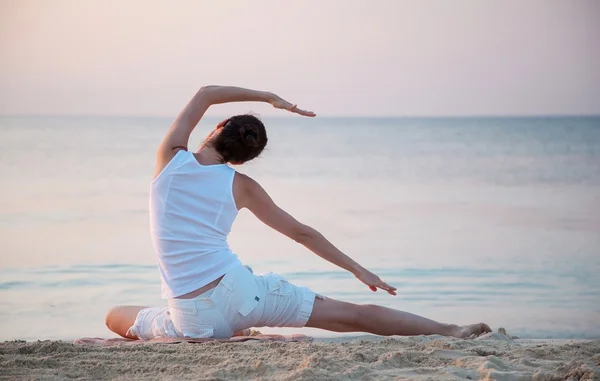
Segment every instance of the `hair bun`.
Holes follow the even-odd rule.
[[[239,128],[239,131],[243,144],[249,147],[255,147],[259,145],[259,131],[258,127],[252,124],[245,124]]]

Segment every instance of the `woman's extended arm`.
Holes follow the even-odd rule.
[[[374,291],[378,288],[386,291],[392,295],[396,294],[396,289],[384,282],[376,275],[363,267],[339,250],[320,233],[316,230],[299,222],[286,212],[277,206],[262,187],[256,181],[245,175],[237,174],[234,183],[234,194],[239,207],[246,207],[265,224],[303,245],[317,255],[337,266],[348,271]]]
[[[157,165],[156,173],[160,172],[172,158],[179,149],[187,149],[189,138],[192,132],[204,114],[211,105],[235,102],[264,102],[272,104],[274,107],[287,110],[305,116],[316,116],[311,112],[299,109],[295,105],[288,102],[276,95],[266,91],[260,91],[230,86],[217,86],[213,85],[203,87],[199,90],[179,114],[167,132],[158,150]]]

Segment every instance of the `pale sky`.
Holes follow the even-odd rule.
[[[202,84],[225,84],[269,90],[322,115],[400,116],[574,114],[600,114],[600,0],[513,0],[433,1],[369,0],[189,0],[0,0],[0,114],[175,115]],[[264,115],[282,112],[255,105],[218,106],[211,113],[221,115],[233,111],[256,111]]]

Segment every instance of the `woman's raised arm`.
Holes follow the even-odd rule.
[[[296,113],[305,116],[316,116],[311,112],[299,109],[293,104],[270,92],[253,90],[239,87],[210,85],[203,87],[199,90],[179,114],[167,132],[158,150],[156,172],[159,173],[180,149],[187,149],[189,138],[192,132],[204,114],[211,105],[235,102],[264,102],[272,104],[274,107]]]

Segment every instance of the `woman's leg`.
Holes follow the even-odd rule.
[[[440,323],[420,316],[393,309],[375,305],[360,305],[329,299],[322,300],[317,298],[314,303],[313,311],[306,326],[340,332],[366,332],[374,334],[387,336],[394,335],[407,336],[411,335],[434,334],[463,338],[492,331],[486,324],[482,323],[465,326],[460,326]]]
[[[105,318],[105,323],[109,330],[125,338],[134,339],[139,339],[135,335],[128,334],[128,330],[132,327],[139,312],[146,307],[142,306],[117,306],[110,309]]]
[[[132,339],[139,339],[138,337],[133,335],[128,332],[135,322],[137,316],[140,311],[149,307],[141,306],[117,306],[110,309],[105,318],[105,323],[109,330],[125,338]],[[251,331],[249,329],[237,332],[232,336],[245,336],[250,335]]]

